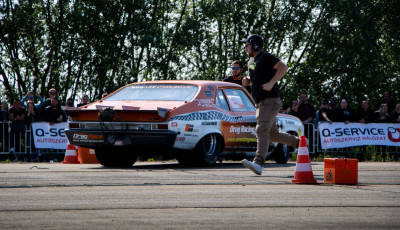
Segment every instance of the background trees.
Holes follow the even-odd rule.
[[[0,79],[3,96],[8,98],[21,97],[29,90],[40,91],[44,97],[49,88],[57,88],[64,102],[68,96],[76,99],[83,94],[88,94],[93,99],[98,99],[103,92],[111,92],[128,83],[147,80],[170,79],[198,79],[221,80],[229,73],[230,62],[237,58],[246,63],[248,59],[239,40],[246,38],[249,34],[258,33],[265,39],[265,49],[277,55],[291,67],[282,84],[283,92],[282,97],[287,103],[298,96],[300,92],[308,92],[312,102],[319,104],[323,98],[346,97],[355,105],[366,99],[370,100],[373,104],[379,101],[384,90],[389,92],[400,103],[400,28],[399,7],[395,0],[354,1],[338,0],[304,1],[286,0],[228,0],[222,1],[196,0],[151,0],[80,0],[68,1],[34,0],[24,1],[2,0],[0,4]]]

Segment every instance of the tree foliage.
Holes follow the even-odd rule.
[[[83,94],[89,94],[92,99],[97,99],[105,92],[111,92],[130,82],[164,79],[197,79],[222,80],[229,72],[230,62],[236,58],[246,63],[248,59],[239,40],[246,38],[249,34],[258,33],[264,38],[264,48],[286,62],[290,68],[281,84],[283,100],[287,102],[298,96],[302,92],[308,92],[313,102],[317,104],[324,98],[345,97],[356,105],[366,98],[375,104],[384,92],[389,91],[396,101],[400,101],[399,91],[400,87],[400,32],[399,7],[395,0],[351,1],[343,0],[305,0],[301,1],[289,0],[216,0],[181,0],[177,1],[163,0],[80,0],[66,1],[36,0],[22,1],[2,0],[0,4],[0,82],[8,99],[24,96],[28,90],[40,91],[44,97],[49,88],[56,88],[64,101],[68,97],[76,98]]]

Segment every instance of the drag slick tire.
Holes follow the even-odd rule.
[[[103,146],[95,149],[95,153],[98,161],[101,164],[106,167],[131,167],[136,161],[138,157],[138,156],[131,148],[123,147],[109,147]]]

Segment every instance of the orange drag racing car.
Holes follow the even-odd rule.
[[[103,166],[132,166],[139,157],[145,158],[157,155],[173,155],[182,164],[212,165],[227,156],[248,158],[255,155],[257,141],[255,129],[256,123],[254,102],[246,89],[239,85],[227,82],[211,81],[156,81],[132,83],[119,89],[105,98],[93,103],[77,108],[70,108],[66,110],[71,119],[65,132],[71,144],[78,146],[95,149],[97,159]],[[283,114],[278,114],[276,123],[280,131],[298,135],[299,130],[304,133],[303,123],[296,117]],[[286,163],[294,150],[290,147],[282,144],[271,143],[270,153],[266,159],[273,159],[278,163]]]

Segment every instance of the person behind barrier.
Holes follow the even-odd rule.
[[[48,92],[49,98],[48,97],[45,101],[45,104],[43,105],[43,109],[47,108],[46,107],[51,105],[51,99],[53,98],[57,98],[57,90],[54,88],[50,88]]]
[[[386,104],[388,107],[388,111],[390,111],[390,112],[394,110],[396,105],[392,99],[391,100],[389,92],[384,92],[382,100],[377,105],[376,103],[375,110],[376,111],[380,110],[380,108],[382,104]]]
[[[27,104],[27,110],[25,118],[25,121],[27,129],[32,130],[31,125],[34,122],[36,122],[40,121],[40,118],[38,110],[35,105],[33,101],[28,101]],[[31,132],[29,133],[32,135],[27,136],[26,143],[26,156],[25,161],[38,161],[37,156],[32,155],[33,151],[34,153],[34,144],[30,144],[33,143],[33,136]]]
[[[333,111],[330,109],[329,102],[328,100],[323,100],[322,105],[318,113],[318,120],[319,122],[323,122],[325,121],[331,123],[332,123],[333,119]]]
[[[380,123],[389,123],[391,122],[391,118],[389,112],[387,104],[381,104],[380,108],[375,113],[377,117],[377,120],[376,118],[375,122]]]
[[[243,64],[242,62],[238,60],[235,60],[231,63],[232,75],[222,80],[224,81],[234,83],[242,86],[245,87],[248,92],[251,92],[250,81],[249,77],[242,77],[243,69]]]
[[[294,109],[297,105],[299,103],[297,99],[296,99],[292,100],[292,101],[289,112],[287,113],[294,116],[296,115],[296,113]]]
[[[301,93],[300,98],[300,100],[294,108],[295,113],[296,115],[303,123],[304,124],[312,123],[316,115],[315,106],[308,102],[308,97],[306,93]]]
[[[20,99],[15,99],[12,106],[10,107],[9,112],[9,121],[11,121],[11,127],[10,138],[11,136],[10,143],[10,154],[14,154],[15,156],[15,161],[18,161],[18,158],[15,152],[20,152],[21,150],[20,148],[21,138],[24,138],[25,130],[25,115],[26,111],[25,109],[21,104],[21,103]]]
[[[5,124],[8,119],[8,104],[6,100],[2,100],[0,103],[0,118],[2,122],[2,124]]]
[[[289,113],[291,109],[289,104],[285,104],[282,106],[282,110],[280,112],[284,114],[289,114]]]
[[[80,107],[85,105],[89,103],[89,96],[88,95],[84,95],[82,98],[81,102],[76,106],[79,107]]]
[[[334,121],[343,122],[347,125],[350,121],[351,122],[355,121],[355,113],[353,109],[349,106],[348,101],[344,98],[341,100],[340,107],[337,109],[335,117],[337,119]]]
[[[63,110],[62,109],[60,104],[57,98],[52,98],[51,101],[51,105],[46,107],[44,111],[44,121],[50,122],[50,125],[53,125],[54,123],[58,123],[67,121],[66,116]]]
[[[364,100],[361,105],[357,112],[357,119],[359,123],[364,123],[364,124],[373,122],[375,119],[375,115],[373,111],[369,106],[369,102],[365,100]]]
[[[9,132],[7,132],[8,128],[8,126],[6,122],[8,121],[8,104],[6,100],[1,100],[0,103],[0,120],[1,118],[0,127],[0,152],[6,149],[8,149],[8,138]]]
[[[337,121],[336,117],[335,117],[337,113],[338,108],[336,99],[332,98],[329,102],[329,108],[331,109],[332,113],[332,119],[333,121]]]
[[[392,119],[392,122],[395,123],[400,123],[400,104],[397,104],[394,110],[391,115]]]
[[[28,108],[27,105],[28,102],[30,101],[34,102],[35,101],[35,97],[40,101],[34,105],[37,110],[40,111],[43,106],[45,105],[45,101],[44,100],[37,91],[36,93],[32,91],[29,92],[28,92],[26,96],[22,98],[21,103],[25,108],[26,109]]]
[[[38,110],[35,105],[33,101],[28,101],[27,104],[27,110],[25,120],[26,125],[29,126],[34,122],[40,121],[40,118]]]
[[[298,148],[300,139],[295,136],[279,132],[276,123],[276,116],[282,104],[280,97],[279,98],[280,91],[278,83],[286,73],[288,69],[287,65],[274,55],[263,50],[263,39],[258,35],[254,34],[249,36],[246,40],[240,41],[245,44],[244,50],[250,58],[248,64],[248,70],[252,85],[251,88],[251,93],[256,105],[256,117],[257,123],[256,127],[257,147],[256,155],[253,162],[244,159],[242,162],[245,166],[257,175],[261,175],[268,151],[270,142],[283,143]]]
[[[57,94],[57,90],[55,88],[51,88],[50,90],[49,88],[48,95],[49,97],[45,99],[45,103],[44,104],[40,110],[39,112],[41,116],[41,119],[44,120],[44,111],[47,107],[51,105],[51,99],[53,98],[57,98],[58,100]]]
[[[74,102],[73,98],[68,98],[66,102],[66,106],[65,109],[72,108],[76,107],[74,106]]]

